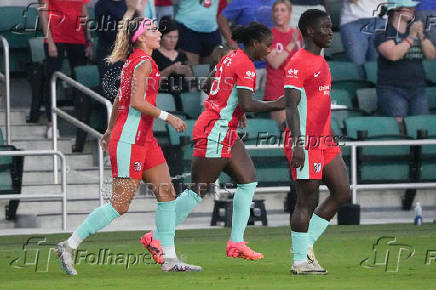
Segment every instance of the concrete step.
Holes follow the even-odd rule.
[[[45,139],[46,131],[47,126],[42,125],[30,124],[26,124],[24,125],[12,125],[11,128],[11,139],[14,140],[18,139],[21,140],[44,139]],[[0,126],[2,132],[6,132],[5,130],[5,126]]]
[[[53,158],[49,156],[26,156],[24,160],[24,171],[34,171],[43,169],[46,170],[53,170]],[[94,166],[94,157],[90,154],[70,154],[66,156],[67,164],[67,168],[80,169],[90,168]],[[59,168],[61,168],[59,161]]]
[[[69,168],[71,169],[67,172],[67,184],[98,184],[99,180],[98,170],[97,168],[77,169],[73,169]],[[23,185],[42,184],[51,184],[54,182],[53,177],[53,171],[25,171],[23,174]],[[112,171],[106,169],[104,173],[106,177],[110,177]]]
[[[22,140],[18,139],[16,140],[12,140],[12,145],[16,146],[18,149],[27,150],[51,150],[53,149],[53,145],[52,140],[46,139],[42,139]],[[58,140],[58,150],[65,154],[71,154],[72,152],[72,143],[73,141],[69,138],[61,138],[59,139]]]
[[[28,110],[20,109],[14,110],[16,109],[12,110],[11,109],[10,122],[11,120],[11,125],[22,125],[26,124],[26,115],[27,117],[29,111]],[[5,125],[5,112],[6,111],[2,110],[0,112],[0,125]]]

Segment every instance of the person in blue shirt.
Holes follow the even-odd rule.
[[[416,7],[416,16],[417,20],[419,20],[423,22],[424,26],[424,30],[427,37],[432,41],[433,45],[436,45],[436,1],[434,0],[420,0],[420,2]]]
[[[223,36],[226,40],[229,46],[235,49],[238,48],[238,44],[233,40],[232,40],[229,22],[235,25],[241,25],[245,26],[254,21],[261,23],[271,29],[273,27],[272,6],[276,0],[232,0],[217,18],[219,28]],[[264,91],[266,82],[266,61],[255,61],[256,73],[256,90],[260,89]]]
[[[221,43],[221,36],[219,32],[216,17],[218,9],[219,0],[179,0],[176,13],[174,18],[178,25],[179,35],[179,41],[178,45],[179,49],[187,55],[189,64],[193,65],[201,63],[205,64],[209,62],[210,56],[214,48]]]

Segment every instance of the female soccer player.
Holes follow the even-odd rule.
[[[264,60],[269,53],[272,42],[272,32],[265,26],[254,22],[245,27],[239,26],[234,29],[232,36],[234,40],[244,44],[244,49],[233,50],[223,57],[216,67],[216,72],[212,72],[211,76],[215,76],[213,82],[208,82],[205,91],[210,92],[209,97],[205,102],[205,109],[200,116],[195,125],[193,131],[194,150],[192,164],[192,174],[193,190],[187,189],[176,199],[176,225],[181,223],[189,214],[207,192],[208,185],[213,184],[223,170],[237,182],[237,188],[233,201],[232,233],[227,246],[227,256],[235,258],[237,257],[252,260],[262,259],[264,255],[255,252],[248,247],[243,237],[250,213],[250,207],[257,183],[253,163],[237,133],[238,122],[246,123],[244,112],[264,112],[285,109],[284,97],[270,102],[253,100],[256,78],[254,60]],[[153,237],[153,232],[149,232],[142,239]]]
[[[285,66],[285,73],[284,88],[287,101],[286,112],[287,123],[292,137],[292,142],[285,142],[285,153],[291,165],[291,173],[296,185],[297,195],[297,203],[292,216],[291,225],[292,244],[294,259],[291,271],[294,274],[324,274],[328,273],[318,264],[313,251],[313,245],[329,224],[330,219],[335,215],[340,205],[349,200],[350,196],[350,189],[346,167],[337,144],[333,142],[334,133],[330,127],[331,109],[330,89],[331,83],[331,77],[328,64],[320,54],[322,49],[329,47],[333,36],[331,19],[325,12],[315,9],[311,9],[303,13],[299,21],[299,26],[304,38],[304,48],[299,50]],[[331,195],[313,211],[314,204],[321,181],[327,185]]]
[[[154,118],[159,118],[166,121],[179,132],[186,130],[186,124],[180,119],[156,107],[156,100],[159,84],[160,75],[157,66],[151,57],[152,51],[159,47],[161,35],[154,23],[148,19],[137,18],[127,20],[126,26],[118,32],[114,49],[108,60],[112,63],[122,60],[126,60],[122,70],[121,85],[118,95],[115,100],[109,125],[101,141],[101,145],[105,151],[109,151],[111,159],[113,182],[111,199],[108,203],[94,210],[73,233],[68,240],[58,244],[56,251],[65,272],[70,275],[77,275],[74,265],[73,253],[84,239],[111,223],[114,219],[127,212],[141,179],[154,185],[154,193],[158,201],[156,213],[156,223],[159,234],[159,239],[150,244],[148,249],[157,263],[163,264],[162,271],[201,271],[200,267],[190,265],[180,262],[177,258],[174,247],[175,223],[175,211],[174,190],[172,186],[168,167],[162,151],[153,135],[153,126]]]

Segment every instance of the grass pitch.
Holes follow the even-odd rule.
[[[22,246],[31,236],[18,236],[0,237],[0,289],[176,289],[386,289],[436,289],[436,224],[425,224],[419,227],[411,225],[399,224],[395,225],[351,226],[330,226],[314,247],[319,262],[330,272],[327,276],[293,276],[289,274],[291,260],[289,227],[248,227],[246,234],[246,239],[252,248],[265,254],[265,260],[253,262],[236,259],[225,257],[225,247],[230,233],[230,229],[196,230],[187,230],[177,231],[176,240],[177,252],[185,261],[203,266],[203,271],[199,273],[162,273],[158,265],[152,263],[139,242],[142,232],[125,232],[97,233],[81,245],[80,264],[76,265],[79,275],[74,277],[66,276],[60,269],[59,262],[53,253],[49,258],[50,247],[69,236],[64,234],[40,236],[36,235],[29,244]],[[126,269],[127,258],[132,264]],[[114,255],[113,259],[108,258],[110,253]],[[369,257],[367,262],[361,262]],[[378,239],[378,245],[374,246]]]

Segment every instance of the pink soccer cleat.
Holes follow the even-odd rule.
[[[143,245],[150,253],[155,262],[159,264],[163,264],[164,263],[163,256],[163,252],[161,244],[159,240],[154,240],[153,237],[153,231],[150,231],[141,238],[141,242]]]
[[[264,256],[262,253],[258,253],[254,251],[249,247],[247,246],[247,242],[241,242],[235,243],[230,240],[229,241],[226,248],[226,252],[228,257],[238,258],[242,258],[246,260],[260,260],[264,258]]]

